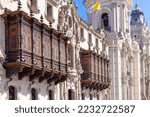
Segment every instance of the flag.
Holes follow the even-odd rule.
[[[95,12],[99,10],[100,10],[100,1],[97,2],[87,9],[87,12],[90,13]]]
[[[93,11],[95,12],[99,10],[100,10],[100,2],[96,2],[96,3],[93,7]]]
[[[87,9],[88,8],[92,6],[92,5],[101,0],[84,0],[83,3]]]

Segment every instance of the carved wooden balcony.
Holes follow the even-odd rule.
[[[6,49],[5,47],[6,53],[6,60],[4,64],[4,68],[5,68],[7,73],[7,77],[9,77],[14,74],[19,74],[20,79],[28,75],[31,81],[35,78],[39,78],[41,82],[46,79],[49,82],[53,81],[58,82],[65,80],[67,77],[67,66],[68,68],[67,61],[68,46],[67,42],[68,38],[56,30],[52,28],[50,28],[46,25],[36,19],[29,16],[25,13],[22,11],[15,11],[13,12],[4,14],[3,17],[5,21],[5,30],[6,44],[5,42]]]
[[[81,78],[82,86],[87,88],[91,88],[99,90],[104,90],[102,89],[108,88],[109,84],[108,78],[109,80],[108,74],[109,60],[105,57],[103,55],[99,55],[96,53],[90,50],[81,50],[80,53],[81,62],[83,71],[84,71],[82,75],[81,73]]]

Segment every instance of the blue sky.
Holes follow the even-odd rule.
[[[145,15],[145,18],[149,25],[150,27],[150,0],[134,0],[133,4],[132,9],[134,8],[136,3],[138,3],[139,6],[143,11]],[[84,6],[83,5],[83,0],[74,0],[74,1],[76,4],[78,8],[78,13],[81,18],[85,20],[87,20],[86,10]]]

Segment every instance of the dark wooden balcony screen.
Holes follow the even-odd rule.
[[[52,70],[63,73],[63,74],[67,74],[67,65],[68,47],[67,40],[69,39],[58,31],[52,28],[49,28],[47,25],[40,22],[36,19],[27,15],[27,14],[22,11],[15,11],[13,12],[4,14],[3,17],[5,21],[6,41],[6,59],[5,68],[7,69],[16,71],[21,72],[23,68],[27,67],[29,68],[33,67],[36,70],[43,70],[43,69],[48,72]],[[15,70],[13,69],[16,64]]]
[[[80,52],[80,56],[82,68],[84,72],[81,75],[81,80],[89,80],[93,81],[98,82],[101,84],[107,85],[109,84],[108,69],[109,60],[104,56],[102,55],[100,55],[96,53],[91,50],[81,50]]]

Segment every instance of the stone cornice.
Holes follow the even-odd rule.
[[[59,2],[59,0],[47,0],[48,3],[52,3],[54,6],[58,6]]]

